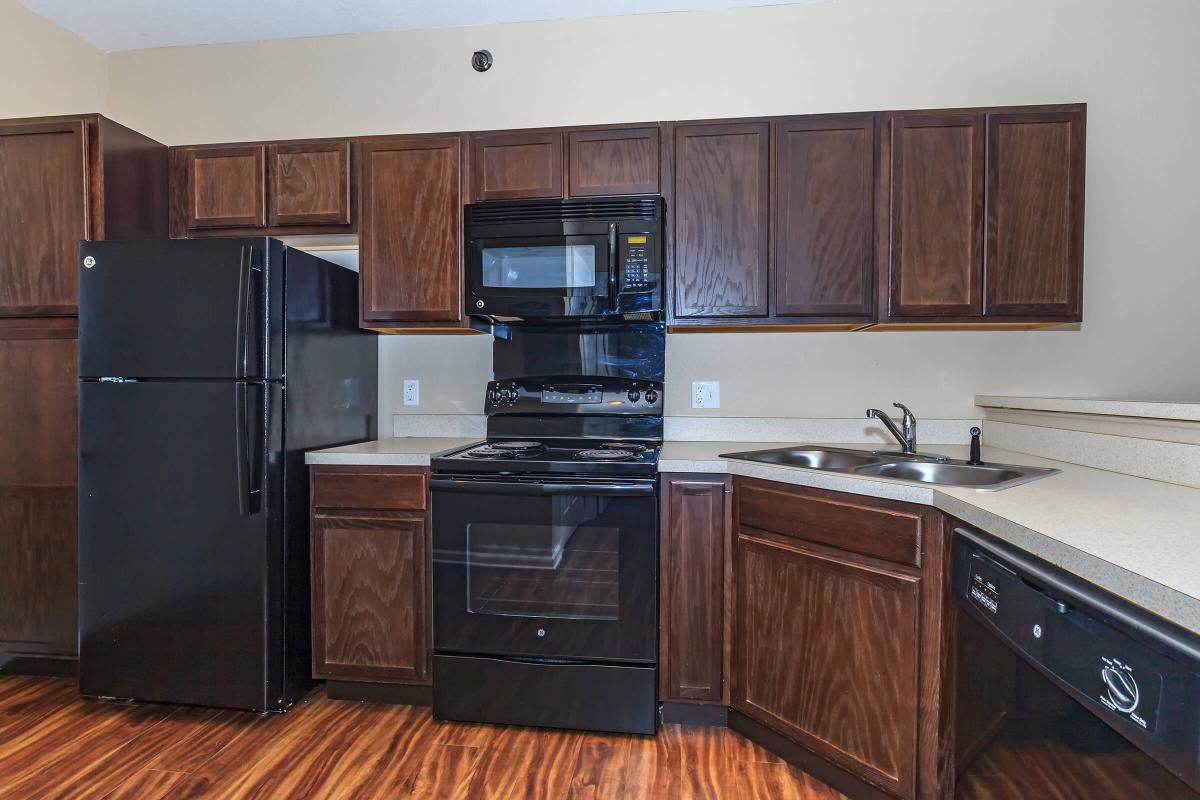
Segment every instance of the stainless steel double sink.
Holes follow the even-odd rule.
[[[796,467],[867,477],[885,478],[918,483],[962,487],[990,491],[997,491],[1046,477],[1061,471],[1056,469],[993,463],[974,465],[964,461],[917,454],[892,453],[880,451],[872,452],[832,447],[793,446],[766,450],[722,454],[720,457],[767,464]]]

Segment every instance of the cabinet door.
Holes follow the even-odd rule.
[[[660,136],[658,127],[576,131],[568,133],[568,194],[572,197],[607,195],[655,194],[660,191]]]
[[[774,124],[774,197],[772,209],[774,289],[773,314],[777,316],[822,317],[870,317],[874,306],[874,239],[875,115],[866,114],[837,118],[803,118],[779,121]]]
[[[1084,117],[1082,111],[990,113],[987,118],[987,221],[985,261],[986,289],[985,311],[988,316],[1051,315],[1077,319],[1081,312],[1082,296],[1084,171]]]
[[[682,318],[765,317],[768,312],[768,277],[769,127],[767,122],[683,125],[676,127],[675,149],[674,252],[674,317]]]
[[[731,483],[726,476],[686,475],[663,475],[663,488],[660,605],[660,700],[726,704],[725,678],[726,634],[726,567],[731,545]]]
[[[74,314],[77,308],[78,241],[92,236],[88,203],[87,140],[84,121],[53,123],[0,125],[0,316],[56,314]]]
[[[334,224],[347,225],[351,223],[350,185],[350,168],[351,150],[349,141],[301,142],[275,144],[268,146],[268,161],[271,178],[270,226]]]
[[[187,189],[185,205],[187,228],[264,227],[266,223],[264,195],[265,191],[264,145],[220,146],[187,149],[184,154],[184,172]]]
[[[340,516],[315,516],[312,527],[313,655],[314,678],[370,679],[422,684],[429,682],[430,660],[426,571],[429,533],[422,517],[408,519]]]
[[[21,377],[0,381],[0,650],[74,657],[77,652],[77,366],[78,350],[72,321],[40,320],[26,328],[0,327],[0,375]]]
[[[917,739],[918,690],[917,686],[919,579],[897,571],[743,528],[738,536],[735,555],[735,638],[732,695],[732,706],[867,781],[903,798],[913,796]]]
[[[360,205],[360,311],[364,327],[384,327],[393,322],[435,322],[458,323],[462,315],[462,137],[405,137],[383,140],[366,140],[361,145]]]
[[[563,196],[564,161],[563,156],[563,133],[555,131],[545,132],[522,132],[472,135],[471,139],[472,177],[472,196],[475,201],[532,198],[558,198]]]
[[[894,114],[890,126],[890,175],[888,179],[890,247],[886,235],[881,233],[881,246],[888,254],[888,310],[891,317],[961,317],[982,315],[982,233],[984,140],[982,118],[978,114]]]

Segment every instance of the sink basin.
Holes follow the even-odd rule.
[[[929,462],[915,460],[864,466],[856,470],[856,474],[925,483],[994,490],[1002,489],[1041,478],[1059,470],[1009,465],[971,465],[963,463]]]
[[[970,465],[966,462],[912,454],[876,453],[848,449],[799,446],[757,451],[722,454],[721,457],[782,466],[797,467],[868,477],[885,478],[927,484],[964,487],[990,491],[1005,489],[1054,474],[1060,470],[1003,464]]]
[[[812,469],[844,471],[870,465],[879,465],[885,463],[884,459],[869,453],[849,450],[817,448],[780,448],[780,449],[723,454],[723,457],[787,466],[802,467]]]

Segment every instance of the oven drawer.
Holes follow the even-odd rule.
[[[653,734],[657,728],[656,671],[654,667],[622,666],[564,662],[526,661],[490,657],[435,655],[434,660],[434,718],[442,720],[553,727],[612,732]]]

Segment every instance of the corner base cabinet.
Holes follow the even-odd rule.
[[[430,563],[428,469],[313,465],[310,469],[312,525],[311,533],[313,677],[338,682],[427,686],[431,684]],[[363,687],[360,697],[380,697],[371,687]],[[347,696],[346,683],[340,683],[338,695]]]
[[[949,779],[940,754],[949,735],[945,682],[948,563],[941,515],[928,507],[737,477],[733,579],[734,585],[731,709],[832,766],[835,778],[819,775],[848,793],[877,791],[900,798],[941,797]]]

